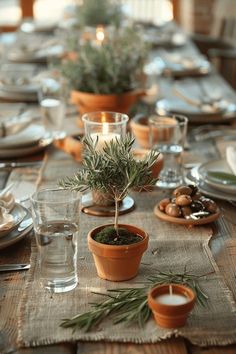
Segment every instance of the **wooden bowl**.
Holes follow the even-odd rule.
[[[218,219],[220,215],[220,211],[218,208],[217,212],[206,217],[196,220],[188,220],[184,218],[180,217],[174,217],[170,216],[163,212],[159,209],[159,205],[157,204],[154,208],[154,214],[159,218],[164,221],[168,221],[177,224],[185,225],[187,226],[202,225],[210,223]]]

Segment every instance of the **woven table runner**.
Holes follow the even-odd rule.
[[[212,235],[212,229],[207,226],[190,228],[161,221],[154,215],[153,208],[158,201],[163,198],[163,192],[154,191],[150,193],[132,193],[136,206],[135,211],[120,217],[120,222],[132,224],[142,228],[148,232],[150,237],[148,250],[143,257],[138,276],[132,280],[118,283],[106,281],[97,277],[92,257],[87,247],[87,233],[93,227],[103,224],[113,222],[113,218],[102,218],[81,214],[81,223],[78,244],[78,268],[79,284],[74,290],[64,294],[51,294],[40,286],[38,260],[36,245],[32,243],[31,268],[28,273],[26,284],[19,308],[18,319],[18,345],[27,347],[82,340],[89,341],[98,341],[102,340],[122,342],[147,343],[153,343],[172,336],[182,336],[199,346],[214,345],[226,345],[236,342],[236,307],[231,294],[220,275],[209,248],[208,243]],[[179,329],[163,329],[156,326],[152,317],[142,329],[137,326],[126,327],[122,324],[113,325],[108,318],[95,329],[85,334],[81,329],[73,333],[71,329],[64,329],[60,327],[61,320],[89,310],[89,303],[101,300],[101,296],[90,293],[94,291],[103,293],[108,289],[141,286],[139,282],[146,281],[147,277],[154,275],[158,270],[165,271],[183,272],[186,266],[188,271],[197,275],[205,275],[200,278],[199,283],[203,290],[209,297],[209,303],[207,307],[202,307],[197,304],[189,317],[186,325]],[[72,175],[77,166],[61,161],[59,165],[49,159],[48,164],[44,171],[43,185],[51,185],[54,180],[54,186],[62,170],[64,175]]]

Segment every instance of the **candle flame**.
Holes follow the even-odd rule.
[[[105,35],[103,27],[97,27],[96,32],[96,38],[101,44],[105,38]]]
[[[104,124],[103,122],[103,126],[102,133],[104,134],[108,134],[109,130],[109,123],[105,122]]]

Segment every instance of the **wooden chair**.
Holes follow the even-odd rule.
[[[236,18],[225,18],[222,22],[221,30],[218,38],[208,36],[198,35],[193,35],[192,38],[200,51],[209,58],[209,59],[214,65],[220,73],[230,84],[236,90],[236,43],[234,42],[236,38]]]

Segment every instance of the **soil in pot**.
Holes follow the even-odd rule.
[[[108,226],[110,227],[106,227],[96,234],[93,238],[96,241],[100,243],[111,245],[127,245],[139,242],[142,240],[142,237],[136,234],[131,232],[128,230],[124,228],[120,228],[116,231],[114,227],[112,226]]]

